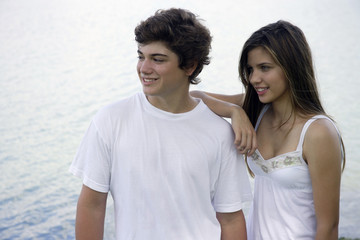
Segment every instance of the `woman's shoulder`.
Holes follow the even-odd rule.
[[[333,121],[329,118],[316,118],[309,126],[306,132],[304,142],[304,151],[305,155],[322,156],[326,156],[336,154],[336,152],[341,152],[340,147],[341,145],[340,140],[339,133]]]
[[[308,137],[315,140],[318,139],[326,138],[330,137],[334,137],[338,138],[338,132],[334,122],[329,118],[325,116],[321,115],[317,115],[309,119],[309,120],[313,120],[311,124],[309,126],[307,133]]]

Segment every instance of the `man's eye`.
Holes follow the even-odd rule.
[[[139,55],[137,58],[140,60],[144,59],[144,57]]]
[[[164,60],[162,59],[154,58],[154,61],[157,62],[164,62]]]

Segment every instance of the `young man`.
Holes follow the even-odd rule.
[[[197,77],[205,65],[209,64],[211,37],[207,28],[203,26],[193,13],[182,9],[156,11],[155,15],[140,23],[135,30],[139,58],[137,70],[144,91],[105,107],[95,115],[84,137],[69,171],[83,179],[83,187],[78,201],[76,223],[76,239],[102,239],[103,233],[107,194],[111,193],[114,200],[115,214],[116,239],[163,240],[191,240],[246,239],[246,228],[242,209],[243,203],[251,198],[251,191],[244,161],[238,153],[233,143],[234,137],[230,124],[215,114],[200,100],[189,96],[189,85],[198,83]]]

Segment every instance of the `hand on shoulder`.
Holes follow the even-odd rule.
[[[245,154],[251,155],[254,153],[258,146],[257,145],[256,133],[250,121],[245,112],[242,108],[238,106],[234,106],[233,111],[232,109],[231,120],[232,126],[235,136],[234,144],[235,144],[240,153]]]

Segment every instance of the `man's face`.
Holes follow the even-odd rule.
[[[148,44],[138,46],[138,58],[137,71],[145,93],[151,103],[151,98],[161,98],[157,100],[169,101],[173,99],[188,93],[189,87],[189,80],[188,82],[189,71],[184,70],[179,68],[178,56],[170,50],[162,42],[152,42]]]

